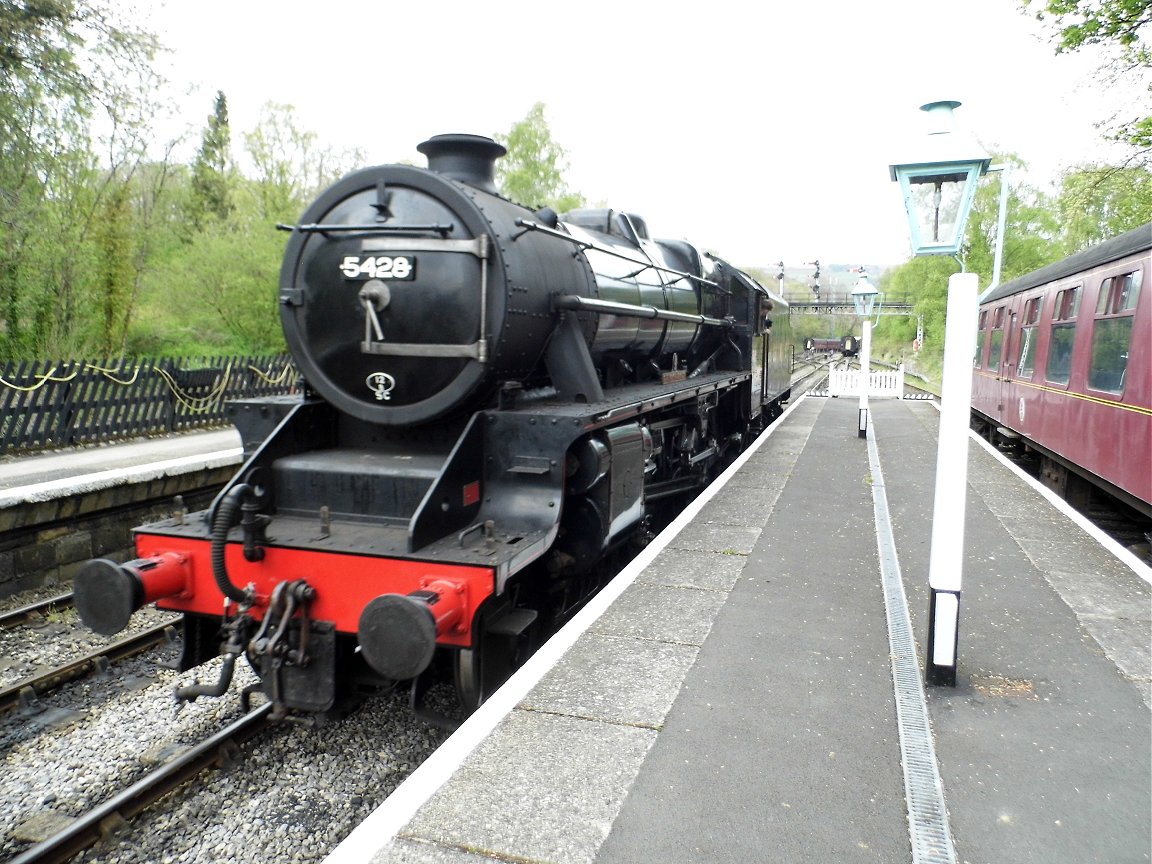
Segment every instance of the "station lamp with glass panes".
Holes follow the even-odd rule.
[[[869,409],[868,396],[870,377],[871,337],[872,322],[871,318],[876,300],[880,293],[868,279],[865,272],[861,270],[861,274],[851,293],[854,309],[857,316],[863,318],[860,354],[860,377],[858,419],[858,437],[867,438]]]
[[[972,352],[975,344],[979,290],[977,274],[961,272],[949,277],[935,491],[929,563],[930,607],[925,677],[929,684],[956,686],[960,600],[963,564]],[[960,102],[939,101],[920,106],[929,116],[929,134],[915,143],[910,159],[890,165],[890,177],[899,183],[906,209],[913,255],[951,255],[963,264],[959,256],[979,177],[990,170],[990,157],[971,136],[958,129],[952,112]],[[1006,184],[1002,182],[1001,221],[997,239],[997,266],[994,280],[998,278]]]
[[[899,183],[908,219],[913,255],[958,255],[964,239],[964,230],[971,208],[979,178],[988,171],[991,159],[974,139],[957,128],[952,111],[961,104],[956,101],[937,101],[920,107],[929,114],[929,135],[917,143],[916,161],[907,161],[890,165],[891,179]]]

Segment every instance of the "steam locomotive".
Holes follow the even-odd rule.
[[[349,693],[410,681],[416,710],[434,670],[451,673],[464,710],[474,709],[603,584],[610,560],[644,544],[662,519],[701,489],[779,413],[791,393],[787,304],[752,277],[685,241],[652,239],[641,217],[607,209],[533,210],[502,197],[495,188],[495,161],[507,151],[494,140],[474,135],[438,135],[418,146],[429,168],[385,164],[349,174],[322,193],[290,230],[280,277],[280,313],[288,347],[305,382],[303,399],[280,397],[235,402],[230,409],[245,445],[243,465],[206,511],[137,528],[135,561],[91,560],[75,577],[75,603],[84,623],[100,634],[116,634],[144,603],[183,613],[182,670],[223,654],[219,681],[180,688],[178,700],[225,693],[241,654],[256,672],[276,718],[316,719]]]

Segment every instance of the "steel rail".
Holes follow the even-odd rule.
[[[105,667],[110,663],[141,653],[162,640],[173,640],[173,621],[158,624],[54,668],[44,673],[26,678],[0,690],[0,713],[29,702],[33,698]]]
[[[114,833],[118,828],[169,792],[216,764],[225,763],[234,757],[237,747],[271,724],[267,716],[273,706],[270,702],[250,712],[229,726],[142,778],[125,790],[78,818],[65,829],[10,860],[7,864],[62,864],[94,844],[103,836]]]
[[[25,624],[34,617],[42,617],[51,610],[72,607],[73,597],[72,592],[68,592],[7,611],[0,612],[0,630],[14,628]]]

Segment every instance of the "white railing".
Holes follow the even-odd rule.
[[[904,391],[904,369],[902,365],[894,370],[875,370],[869,372],[867,395],[871,398],[902,398]],[[860,370],[834,369],[829,372],[828,390],[829,396],[859,396],[862,374]]]

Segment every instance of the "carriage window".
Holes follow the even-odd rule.
[[[1046,377],[1049,382],[1064,384],[1068,382],[1070,376],[1072,351],[1075,332],[1075,323],[1053,325],[1049,344]]]
[[[1025,308],[1024,325],[1033,325],[1039,320],[1040,308],[1040,302],[1042,298],[1036,297],[1026,301]]]
[[[994,372],[1000,370],[1004,335],[1003,326],[1005,307],[1001,306],[992,311],[992,324],[988,339],[989,343],[987,369]]]
[[[1113,281],[1113,277],[1108,277],[1100,285],[1096,310],[1097,315],[1105,314],[1108,310],[1109,302],[1111,298],[1111,290]]]
[[[1089,388],[1116,393],[1122,392],[1128,358],[1134,316],[1128,315],[1120,317],[1098,319],[1095,323],[1092,344],[1092,359],[1089,375]]]
[[[1024,321],[1020,332],[1019,355],[1017,361],[1017,378],[1031,378],[1034,371],[1034,334],[1040,313],[1040,296],[1026,300],[1024,308]]]
[[[1124,276],[1120,283],[1119,290],[1116,291],[1117,296],[1113,311],[1118,312],[1134,310],[1138,303],[1143,274],[1143,270],[1137,270]]]
[[[1075,336],[1075,317],[1079,310],[1080,292],[1078,286],[1060,291],[1057,295],[1056,302],[1053,310],[1051,336],[1049,341],[1048,356],[1045,374],[1048,381],[1065,385],[1070,377],[1073,344]]]
[[[991,371],[998,371],[1000,366],[1004,333],[1003,329],[996,329],[991,332],[990,339],[989,357],[987,367]]]
[[[1107,392],[1120,393],[1123,389],[1135,312],[1142,280],[1142,269],[1107,279],[1101,286],[1101,293],[1093,326],[1091,363],[1088,383],[1090,388]]]
[[[1065,320],[1074,319],[1079,312],[1080,298],[1079,286],[1062,290],[1058,293],[1053,312],[1053,320]]]
[[[973,360],[973,368],[980,368],[983,358],[987,335],[986,327],[988,314],[987,310],[980,310],[979,317],[977,338]]]
[[[1017,367],[1017,377],[1024,378],[1031,378],[1034,370],[1033,335],[1036,327],[1023,327],[1021,333],[1020,350]]]

